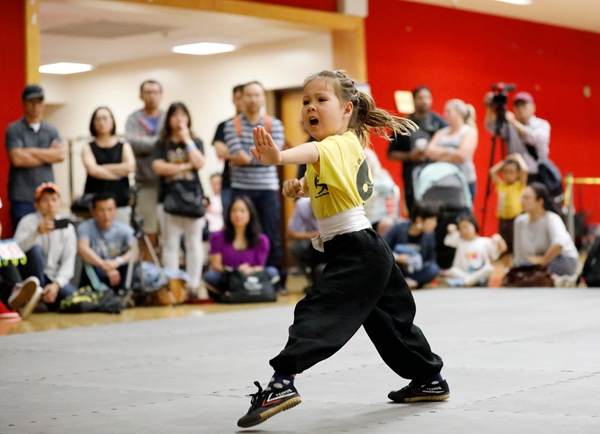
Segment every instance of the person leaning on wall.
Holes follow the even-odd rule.
[[[54,182],[54,177],[52,164],[62,162],[66,156],[66,149],[61,143],[59,134],[56,128],[42,120],[44,111],[44,93],[42,87],[35,85],[27,85],[23,91],[22,100],[24,115],[21,119],[8,125],[5,135],[5,144],[10,164],[8,187],[8,193],[10,205],[10,212],[13,228],[15,230],[21,218],[28,214],[36,211],[34,204],[36,188],[44,182]]]

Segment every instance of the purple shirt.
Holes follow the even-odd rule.
[[[236,250],[231,243],[226,243],[224,231],[216,231],[209,238],[210,246],[209,254],[222,254],[222,266],[227,267],[238,268],[242,263],[247,263],[251,266],[265,266],[270,247],[269,241],[266,235],[260,234],[258,243],[254,246],[242,251]]]

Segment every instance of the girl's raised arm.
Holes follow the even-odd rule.
[[[266,165],[307,164],[315,163],[319,161],[319,152],[315,145],[311,142],[302,144],[290,149],[281,152],[270,135],[262,126],[258,126],[253,131],[255,147],[250,149],[252,154],[261,164]]]

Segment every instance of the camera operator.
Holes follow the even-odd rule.
[[[425,148],[435,133],[439,130],[448,126],[444,119],[438,114],[430,110],[432,103],[432,94],[429,88],[425,86],[419,86],[413,90],[413,95],[415,110],[416,112],[407,117],[418,125],[420,129],[407,136],[395,135],[389,143],[388,154],[388,158],[393,161],[397,161],[401,162],[403,166],[402,175],[404,186],[404,195],[407,208],[411,213],[415,200],[414,197],[413,170],[425,161]]]
[[[528,184],[540,181],[538,175],[538,162],[548,160],[550,133],[550,124],[546,121],[535,116],[536,107],[532,95],[526,92],[519,92],[515,95],[513,103],[514,113],[507,110],[504,114],[506,121],[500,128],[500,136],[507,142],[508,154],[518,153],[522,156],[526,163],[529,171]],[[486,126],[489,131],[494,134],[496,130],[497,110],[492,103],[493,93],[488,93],[484,102],[487,108],[486,121]]]

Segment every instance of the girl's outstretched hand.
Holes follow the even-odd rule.
[[[254,127],[253,134],[255,148],[251,148],[250,151],[255,158],[263,165],[268,165],[279,164],[281,161],[281,154],[279,149],[268,132],[262,126]]]
[[[304,177],[299,180],[298,179],[288,180],[284,182],[282,192],[283,196],[288,198],[295,199],[300,197],[304,197],[308,195],[307,181],[305,177]]]

